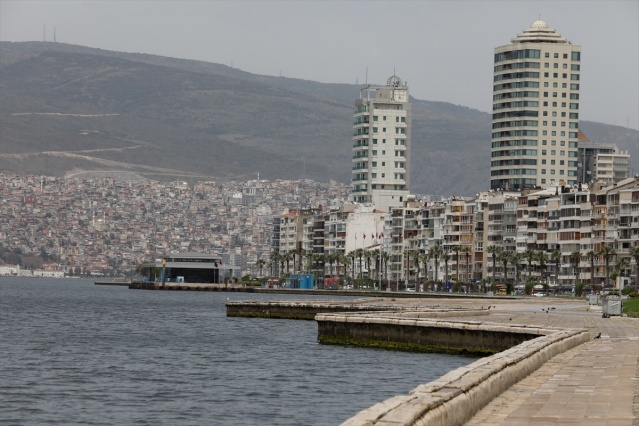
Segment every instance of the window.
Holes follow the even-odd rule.
[[[560,175],[564,175],[564,171],[562,168],[559,172]]]
[[[542,155],[547,155],[547,151],[546,150],[542,150]]]
[[[562,78],[567,78],[567,74],[566,73],[562,73]]]
[[[565,165],[565,161],[564,160],[560,160],[560,165]]]
[[[543,114],[542,114],[544,117],[548,115],[547,111],[543,111]]]
[[[574,81],[579,80],[579,74],[571,74],[571,75],[570,79]]]
[[[552,102],[552,106],[555,107],[557,107],[557,102]]]
[[[578,103],[570,103],[570,109],[578,109]]]
[[[571,93],[570,95],[570,99],[579,99],[579,94],[577,93]]]
[[[541,174],[546,174],[546,169],[541,168],[543,169],[541,169]]]
[[[556,126],[557,121],[556,123],[556,121],[552,121],[552,125],[553,127]]]
[[[377,144],[377,139],[373,139],[373,144]]]
[[[377,150],[372,150],[372,155],[377,155]]]
[[[554,53],[554,56],[552,57],[557,58],[559,57],[558,54],[559,53]]]
[[[566,53],[563,54],[563,59],[567,59],[568,58],[568,54]]]
[[[377,133],[378,132],[378,128],[377,127],[373,127],[373,133]]]
[[[547,135],[547,131],[545,130],[543,130],[542,133],[543,136],[546,136]]]
[[[548,97],[548,92],[543,92],[543,96],[546,97]]]
[[[548,102],[546,101],[544,101],[543,104],[544,107],[547,107],[548,106]]]
[[[381,143],[385,144],[386,143],[386,139],[383,139],[383,142]]]
[[[557,112],[555,111],[553,111],[552,114],[553,117],[556,117],[557,116]]]
[[[556,140],[552,140],[551,143],[552,146],[556,146]]]
[[[546,52],[544,56],[545,58],[549,58],[549,52]]]
[[[374,179],[377,178],[377,173],[371,173],[371,177]]]
[[[565,146],[565,141],[561,141],[560,144],[561,146]]]
[[[562,98],[566,98],[567,97],[566,93],[562,93]]]
[[[570,119],[578,119],[578,113],[570,113],[569,116]]]
[[[547,121],[543,121],[542,124],[543,126],[547,126],[548,121],[547,123]]]
[[[378,116],[373,116],[373,121],[376,122],[378,121]]]
[[[576,61],[580,61],[580,52],[571,52],[571,60]]]
[[[384,167],[385,166],[385,162],[382,162],[382,167]]]
[[[556,82],[553,83],[553,88],[557,88],[558,87],[558,83]]]
[[[555,160],[551,160],[551,165],[555,165]]]
[[[563,65],[562,63],[562,68],[565,69],[567,69],[568,68],[566,63],[564,63]]]
[[[542,164],[546,165],[544,164],[546,164],[546,159],[542,159]]]
[[[562,88],[565,88],[563,89],[567,88],[567,83],[563,82],[565,83],[562,83]]]
[[[571,66],[571,70],[574,71],[579,71],[580,69],[580,65],[578,64],[572,64]]]
[[[557,98],[555,97],[557,97],[557,92],[553,92],[553,97]]]
[[[551,134],[551,136],[556,136],[556,131],[552,131]]]
[[[385,150],[382,150],[382,155],[385,155]]]
[[[382,173],[381,176],[383,179],[385,177],[385,173]]]
[[[372,167],[377,167],[377,162],[375,161],[372,162]]]
[[[576,122],[571,122],[570,124],[569,122],[569,127],[575,129],[579,128],[578,127],[578,123]]]
[[[558,63],[554,63],[553,66],[554,64],[554,68],[559,68],[558,64],[559,65]]]
[[[553,73],[553,78],[558,78],[558,73]]]
[[[554,155],[552,156],[556,155],[556,150],[551,150],[551,155]]]
[[[385,133],[386,132],[386,128],[383,128],[383,132]]]
[[[561,156],[565,156],[565,152],[564,150],[560,150],[560,154]],[[563,160],[562,163],[560,164],[563,164]]]
[[[546,62],[545,64],[544,62],[544,68],[549,68],[550,66],[550,64]]]
[[[544,77],[547,77],[545,78],[549,77],[549,73],[547,72],[545,72],[544,75]]]
[[[383,116],[383,121],[386,121],[386,116]]]
[[[394,117],[396,118],[396,122],[399,122],[399,117]]]
[[[542,145],[547,145],[547,140],[542,140]]]

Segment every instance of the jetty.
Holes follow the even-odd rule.
[[[227,315],[307,319],[313,316],[318,325],[318,342],[326,344],[340,344],[426,352],[456,353],[483,356],[469,365],[452,371],[434,381],[419,386],[408,393],[379,402],[345,421],[343,425],[507,425],[542,424],[618,425],[639,426],[639,319],[623,317],[603,318],[600,306],[590,306],[585,300],[566,298],[501,298],[485,299],[463,298],[378,298],[343,301],[273,301],[227,302]]]

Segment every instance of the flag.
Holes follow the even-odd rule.
[[[366,239],[366,235],[367,234],[363,233],[363,238]]]
[[[375,235],[373,234],[371,234],[371,238],[374,239],[375,239]]]
[[[384,236],[383,232],[382,234],[381,232],[379,238],[383,238]]]

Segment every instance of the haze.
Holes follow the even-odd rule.
[[[419,99],[448,102],[490,112],[492,95],[491,90],[494,47],[506,44],[539,17],[571,42],[582,46],[582,69],[580,118],[639,129],[639,1],[349,1],[46,1],[0,0],[0,41],[53,41],[55,27],[57,41],[116,51],[145,53],[225,64],[256,74],[276,75],[328,83],[383,83],[394,72],[409,84],[411,95]]]

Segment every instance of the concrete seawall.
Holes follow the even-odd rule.
[[[496,306],[481,305],[484,301],[474,299],[439,301],[371,298],[340,302],[297,301],[277,302],[227,302],[227,314],[242,312],[240,316],[268,316],[280,318],[309,318],[313,312],[322,311],[314,316],[318,324],[318,341],[322,343],[355,345],[415,351],[485,355],[471,364],[453,371],[432,382],[419,386],[408,393],[390,398],[356,414],[344,422],[345,426],[364,425],[370,426],[427,425],[462,425],[512,386],[536,371],[552,358],[589,341],[593,336],[590,317],[570,315],[567,311],[588,309],[586,304],[557,300],[555,308],[549,300],[504,300]],[[558,326],[553,325],[562,309],[561,318],[567,318]],[[565,328],[578,318],[573,326],[585,328]]]
[[[588,330],[553,329],[521,326],[506,326],[497,324],[432,321],[369,317],[355,318],[349,316],[317,315],[320,332],[347,333],[351,336],[360,336],[367,340],[382,339],[397,340],[396,333],[400,327],[409,331],[400,331],[405,342],[410,342],[411,337],[436,347],[460,340],[455,344],[473,353],[473,347],[481,349],[474,352],[497,350],[512,343],[521,342],[510,348],[481,359],[465,367],[459,368],[432,382],[417,387],[407,395],[393,397],[357,414],[342,424],[347,426],[362,425],[440,425],[445,426],[462,425],[489,402],[511,386],[534,371],[554,356],[589,340]],[[332,323],[349,324],[345,327],[326,324]],[[367,322],[371,327],[362,327]]]

